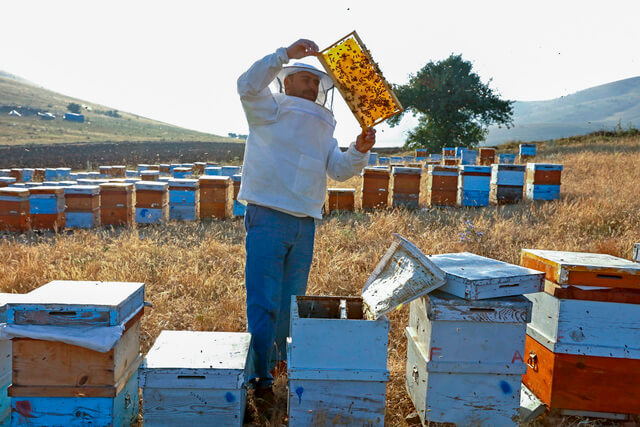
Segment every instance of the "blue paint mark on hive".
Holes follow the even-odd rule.
[[[514,391],[513,390],[510,384],[504,380],[499,383],[501,389],[504,394],[510,394]]]
[[[227,402],[231,403],[235,401],[235,397],[232,392],[227,392],[225,395]]]
[[[304,388],[302,387],[297,387],[295,391],[299,399],[299,404],[301,404],[301,400],[303,392],[304,392]]]

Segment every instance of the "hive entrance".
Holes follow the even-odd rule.
[[[298,296],[297,301],[299,317],[304,318],[344,319],[352,319],[363,320],[363,303],[360,297],[302,296]]]

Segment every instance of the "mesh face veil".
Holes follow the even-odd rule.
[[[290,66],[283,67],[274,80],[272,84],[276,92],[281,93],[285,93],[284,81],[287,76],[302,71],[310,72],[320,77],[320,83],[318,89],[318,94],[315,102],[320,105],[332,111],[334,86],[330,76],[311,65],[299,62],[297,62]],[[330,97],[330,104],[326,104]]]

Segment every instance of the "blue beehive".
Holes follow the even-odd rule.
[[[240,173],[242,167],[238,166],[228,166],[230,165],[224,166],[224,164],[221,168],[220,175],[223,176],[232,176]]]
[[[392,163],[402,163],[403,161],[403,157],[401,156],[391,156],[390,158]]]
[[[183,179],[190,178],[192,174],[192,170],[191,168],[183,167],[178,167],[173,169],[173,177],[177,179]]]
[[[457,202],[458,206],[487,206],[489,202],[490,184],[491,170],[490,166],[483,166],[461,165],[458,181],[458,189]]]
[[[140,383],[143,399],[143,420],[145,426],[242,426],[246,402],[245,375],[251,335],[247,333],[176,331],[162,331],[147,355],[140,369]]]
[[[59,187],[48,186],[41,186],[39,187],[33,187],[43,191],[37,194],[30,194],[30,215],[46,214],[44,215],[64,213],[65,209],[64,189],[55,190]]]
[[[135,222],[142,224],[160,224],[165,222],[168,218],[169,213],[168,196],[168,183],[160,181],[138,181],[135,183],[136,197]]]
[[[233,183],[233,216],[239,216],[244,217],[246,210],[246,205],[242,204],[241,202],[237,200],[237,196],[240,188],[242,178],[242,174],[236,174],[231,176]]]
[[[45,181],[57,181],[58,179],[58,170],[54,168],[46,168],[45,171],[45,178],[44,176]]]
[[[499,163],[504,164],[513,164],[515,161],[516,156],[515,154],[501,153],[497,156],[499,156]]]
[[[519,145],[519,152],[520,156],[535,156],[536,154],[536,144],[524,144],[524,143]]]
[[[10,169],[0,169],[0,177],[9,177],[10,175]]]
[[[57,179],[61,181],[66,181],[70,180],[71,169],[69,168],[59,167],[61,168],[57,168]]]
[[[379,157],[378,160],[379,165],[389,165],[391,160],[390,157]]]
[[[138,164],[137,167],[138,172],[141,172],[149,169],[149,165],[147,164]]]
[[[503,164],[493,164],[491,167],[491,177],[490,202],[496,204],[515,203],[522,200],[523,195],[525,172],[525,165]]]
[[[419,161],[426,161],[428,157],[428,153],[427,149],[416,149],[415,152],[416,160]]]
[[[9,186],[16,183],[16,178],[12,177],[0,177],[0,187],[5,186]]]
[[[93,228],[100,225],[100,187],[96,185],[91,186],[73,186],[65,187],[66,219],[66,227],[71,228]]]
[[[529,200],[543,200],[547,201],[559,199],[560,195],[561,174],[563,169],[563,165],[559,164],[527,163],[525,181],[526,179],[525,197]]]
[[[378,161],[378,153],[375,153],[371,152],[369,156],[368,163],[368,164],[372,166],[377,165]]]
[[[412,163],[416,161],[415,157],[413,156],[403,156],[403,158],[402,158],[405,163]]]
[[[22,181],[25,182],[25,183],[33,180],[33,176],[35,171],[33,168],[24,168],[22,171]]]
[[[196,179],[173,179],[168,181],[169,187],[169,219],[180,221],[195,221],[199,219],[199,181]]]
[[[477,151],[464,148],[462,148],[458,157],[460,166],[461,165],[475,165],[477,162]]]
[[[136,178],[140,176],[138,171],[132,170],[126,170],[125,175],[126,178]]]
[[[222,174],[220,173],[222,168],[217,166],[207,166],[206,168],[205,166],[205,170],[204,174],[206,175],[213,176],[218,176]]]

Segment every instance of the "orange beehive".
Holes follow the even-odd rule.
[[[100,183],[101,213],[101,221],[102,225],[121,225],[132,224],[134,219],[133,188],[133,184],[129,183],[110,183]]]
[[[27,189],[10,187],[0,188],[0,229],[11,231],[24,231],[28,230],[30,222],[30,215],[29,192]]]
[[[160,165],[147,165],[147,170],[158,171],[160,170]]]
[[[204,168],[206,167],[206,163],[204,162],[195,162],[194,165],[193,169],[193,173],[196,174],[200,175],[204,174]]]
[[[496,149],[494,148],[490,148],[486,147],[484,148],[479,148],[479,161],[480,165],[490,165],[494,163],[495,161],[495,157]]]
[[[32,180],[36,182],[43,182],[45,179],[45,170],[47,169],[41,168],[36,168],[34,171],[33,179]]]
[[[37,229],[50,229],[57,230],[65,227],[66,220],[65,215],[65,206],[64,187],[58,187],[42,186],[40,187],[33,187],[29,189],[30,195],[30,205],[31,227]]]
[[[355,207],[355,189],[351,188],[328,188],[328,195],[326,203],[326,212],[329,214],[335,211],[354,211]]]
[[[533,163],[534,164],[528,164],[525,173],[525,182],[529,184],[542,185],[561,185],[562,168],[557,165]]]
[[[206,175],[199,178],[200,188],[200,219],[213,218],[224,219],[231,216],[231,209],[233,196],[233,192],[231,182],[231,177],[225,176],[210,176]]]
[[[457,159],[454,157],[443,157],[441,161],[441,164],[445,166],[453,166],[457,165]]]
[[[158,171],[149,170],[145,170],[140,172],[140,174],[141,180],[146,181],[158,181],[160,172]]]
[[[392,207],[403,207],[417,209],[419,205],[420,184],[422,168],[397,167],[393,167],[392,172],[393,179],[392,188]]]
[[[23,180],[23,170],[20,168],[14,168],[10,170],[9,176],[15,178],[17,183],[21,183]]]
[[[362,173],[362,209],[385,208],[388,206],[389,189],[390,173],[389,169],[366,167]]]
[[[111,173],[113,177],[118,178],[125,178],[126,176],[126,166],[122,165],[116,165],[111,167]]]
[[[459,170],[457,166],[429,165],[427,171],[427,203],[431,206],[455,206],[457,202],[457,190]]]

